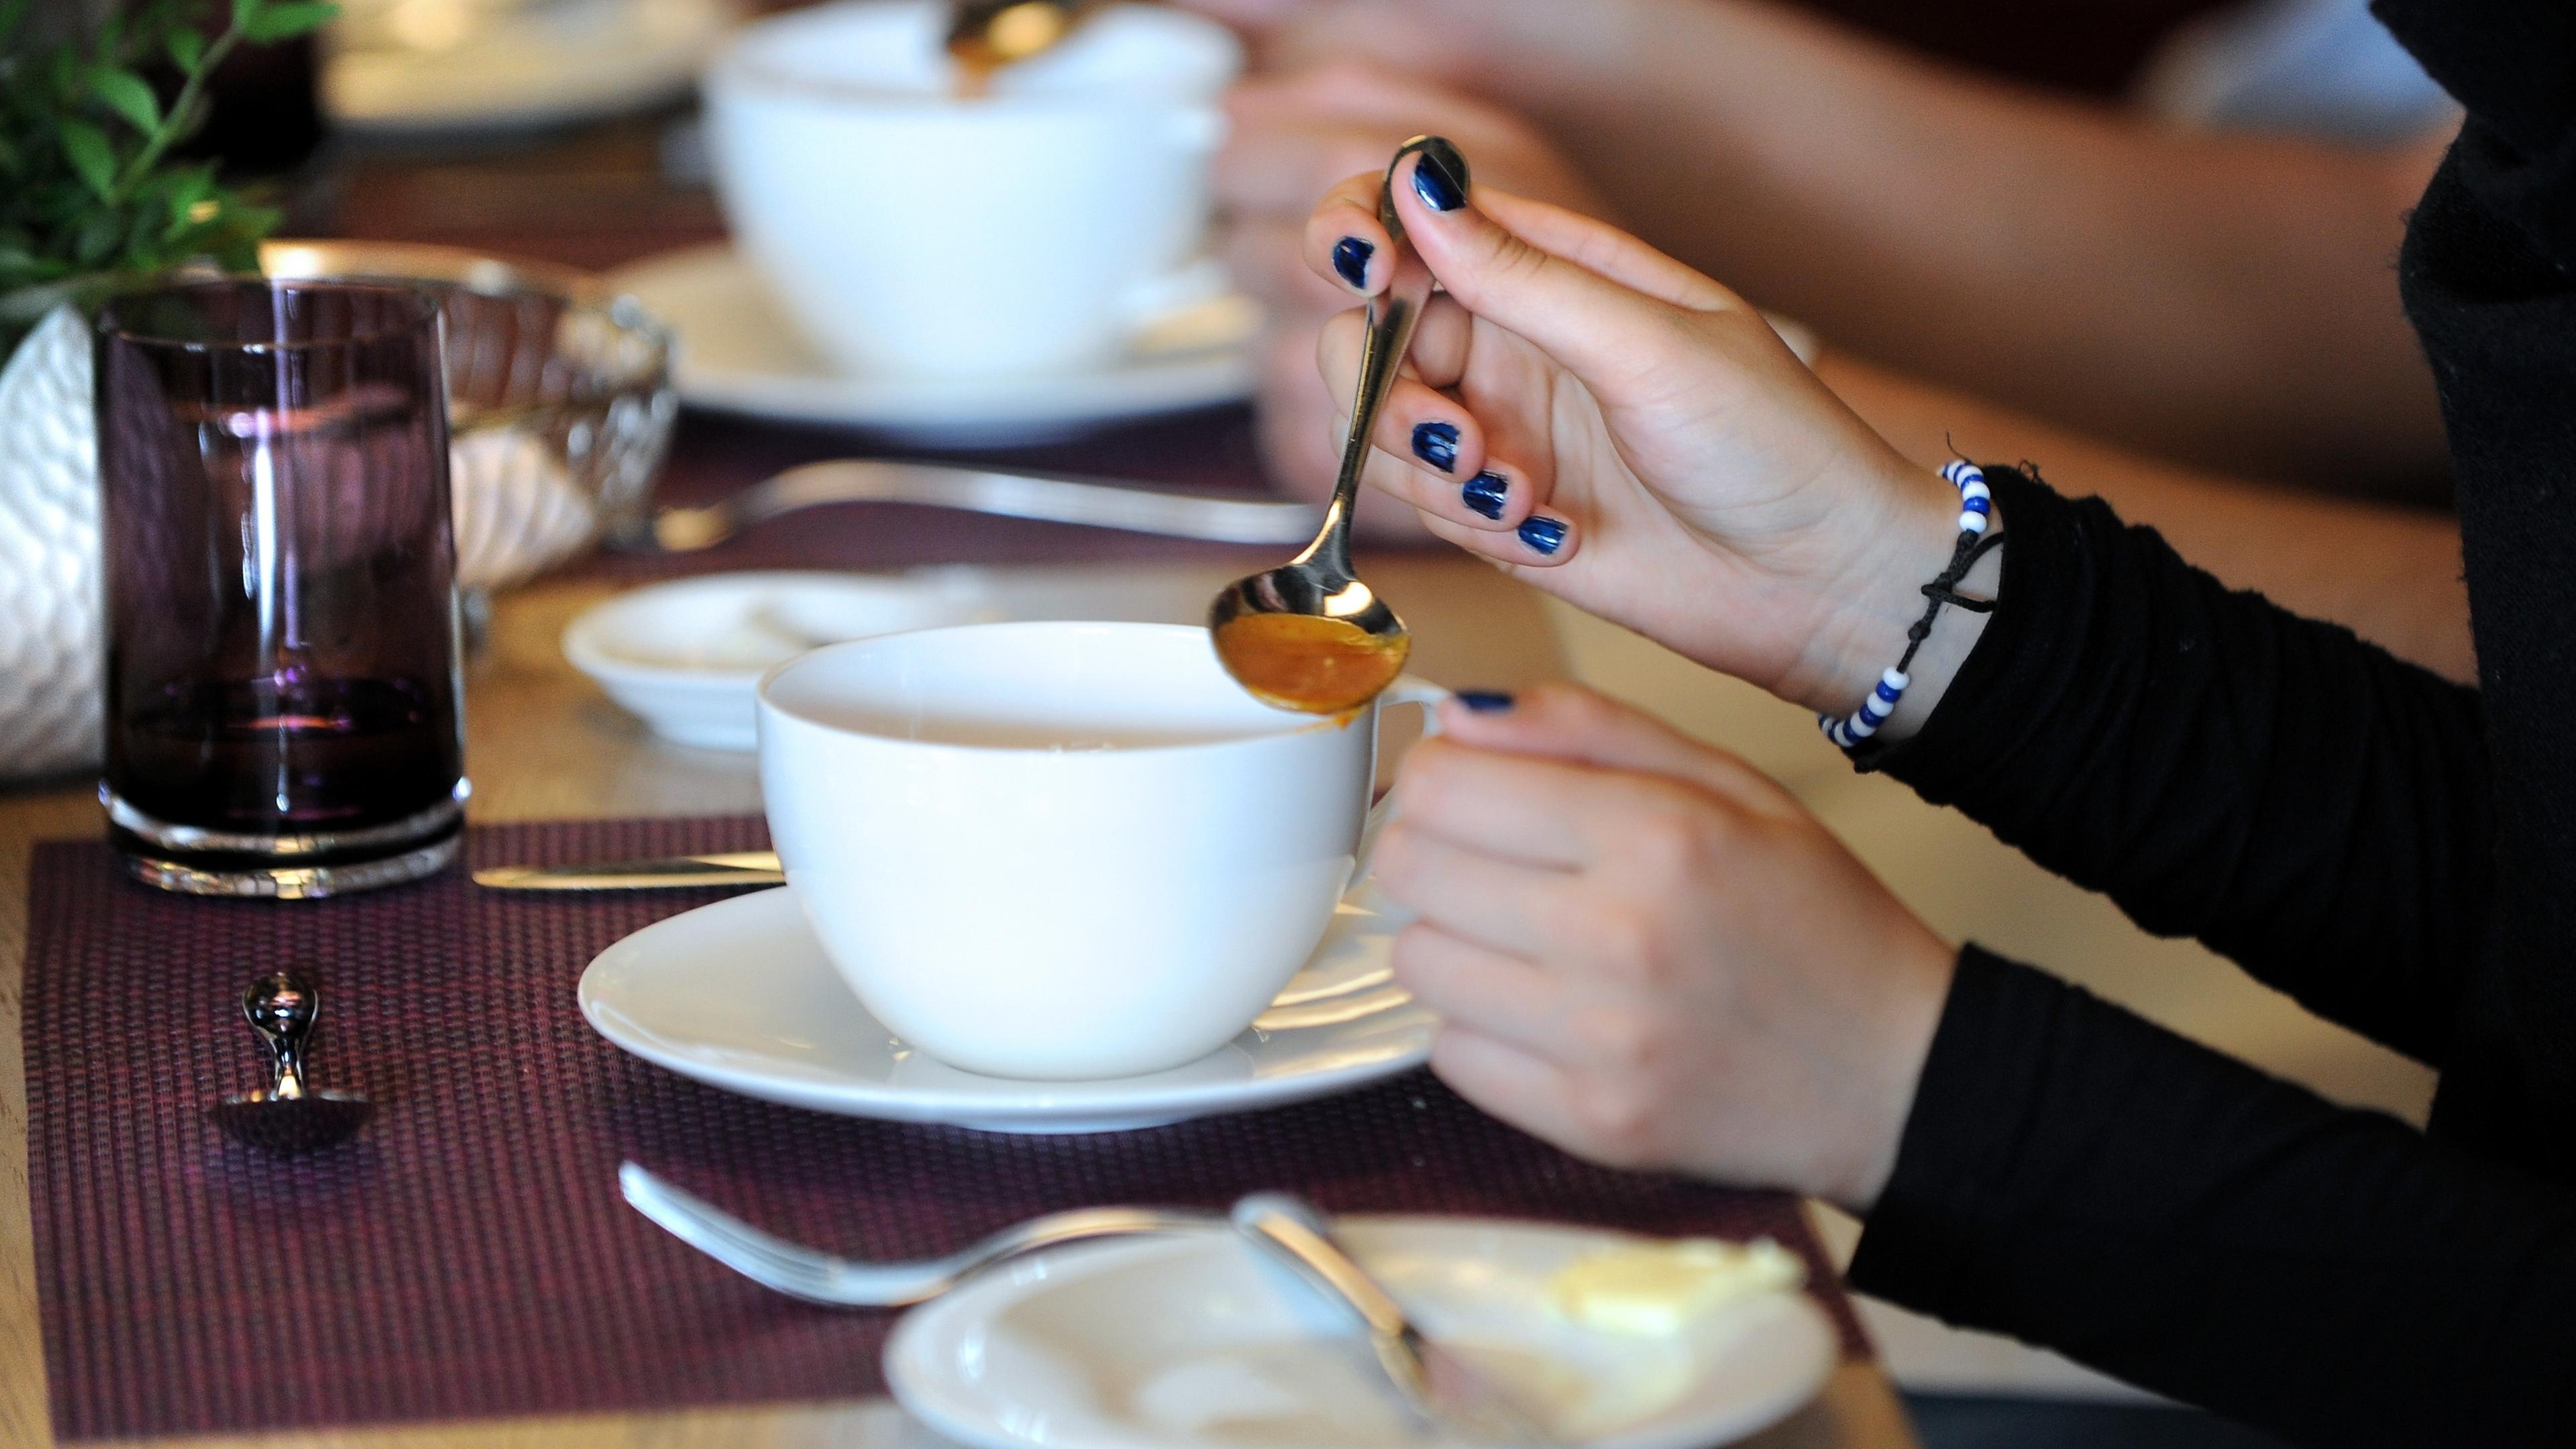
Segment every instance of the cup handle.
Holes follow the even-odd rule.
[[[1386,708],[1413,704],[1423,709],[1424,739],[1440,733],[1438,705],[1453,695],[1451,690],[1415,676],[1400,676],[1378,698],[1381,715]],[[1390,790],[1386,797],[1375,804],[1366,815],[1345,894],[1361,885],[1369,876],[1376,843],[1386,825],[1395,818],[1397,803],[1395,792]]]

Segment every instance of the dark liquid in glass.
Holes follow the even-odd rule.
[[[122,799],[150,815],[232,833],[325,832],[400,820],[447,801],[461,771],[446,680],[325,679],[180,685],[115,722]]]

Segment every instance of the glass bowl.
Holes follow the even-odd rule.
[[[670,378],[671,335],[636,303],[575,268],[501,259],[457,248],[376,242],[272,241],[261,247],[261,270],[271,276],[397,280],[430,287],[441,297],[451,429],[451,483],[460,588],[470,599],[516,585],[585,552],[599,539],[639,535],[648,524],[653,484],[668,448],[678,403]]]

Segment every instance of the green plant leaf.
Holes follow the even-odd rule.
[[[91,214],[80,226],[74,237],[73,258],[84,270],[95,268],[115,252],[121,237],[116,216],[113,211],[101,210]]]
[[[167,213],[174,222],[187,220],[190,212],[201,202],[213,197],[215,192],[215,163],[209,162],[174,173],[171,178],[166,203]]]
[[[151,87],[138,76],[128,71],[105,65],[93,65],[89,77],[91,91],[104,104],[138,130],[149,136],[159,128],[162,118],[158,101]]]
[[[204,58],[205,44],[203,36],[193,27],[183,21],[169,29],[164,42],[166,51],[172,63],[184,75],[195,73]]]
[[[105,134],[97,127],[81,121],[66,119],[59,123],[59,141],[65,157],[81,180],[102,200],[110,198],[113,192],[116,165],[112,148]]]
[[[231,11],[232,24],[236,27],[246,26],[264,7],[264,0],[232,0]]]
[[[239,204],[226,206],[225,213],[228,220],[228,230],[242,234],[253,240],[270,234],[284,217],[282,211],[274,207]]]
[[[277,0],[258,6],[253,14],[240,22],[245,38],[257,43],[275,43],[317,30],[338,16],[340,6],[325,0]]]

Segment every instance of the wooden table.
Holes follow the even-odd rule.
[[[660,746],[562,661],[557,642],[567,620],[618,587],[598,577],[541,583],[498,602],[490,638],[469,676],[469,765],[476,787],[471,814],[477,821],[756,812],[759,798],[751,757]],[[27,921],[27,868],[34,841],[101,834],[100,810],[87,783],[0,793],[0,1444],[50,1445],[27,1190],[26,1111],[19,1016]],[[200,1442],[495,1449],[505,1446],[852,1446],[861,1449],[927,1445],[887,1402],[439,1425]],[[1559,673],[1561,660],[1546,615],[1532,595],[1479,564],[1455,556],[1413,555],[1375,561],[1369,575],[1405,609],[1419,636],[1421,671],[1451,685],[1521,686]],[[1813,1408],[1755,1442],[1767,1449],[1900,1449],[1914,1442],[1900,1406],[1876,1365],[1846,1365]],[[1194,589],[1228,565],[1163,566],[1174,591]]]
[[[629,121],[474,156],[393,150],[333,153],[301,187],[289,226],[297,232],[452,244],[601,268],[721,234],[705,187],[664,171],[669,116]],[[497,602],[487,643],[468,674],[469,763],[474,821],[745,813],[759,809],[751,758],[661,746],[564,663],[557,642],[570,617],[624,585],[665,568],[615,562],[524,589]],[[30,848],[39,839],[99,836],[101,812],[86,781],[0,792],[0,1445],[51,1445],[30,1227],[20,1013]],[[373,1446],[927,1446],[888,1402],[427,1426],[200,1442]],[[1512,688],[1567,673],[1559,627],[1533,594],[1463,556],[1438,553],[1363,559],[1370,578],[1401,604],[1418,638],[1418,671],[1451,686]],[[686,417],[665,495],[697,502],[792,463],[862,450],[865,441],[825,432],[728,424]],[[1767,1449],[1904,1449],[1915,1442],[1895,1393],[1874,1363],[1843,1366],[1818,1404],[1755,1442]],[[1118,472],[1191,486],[1241,485],[1252,463],[1240,418],[1127,435],[1116,447]],[[1160,571],[1179,617],[1191,617],[1236,559],[1141,545],[1125,570]],[[881,567],[905,561],[868,547],[861,532],[821,527],[757,562]],[[1048,557],[1059,537],[1046,524],[995,525],[979,555],[1032,561]],[[999,461],[1083,469],[1087,452],[1080,446],[1000,455]],[[704,567],[740,567],[718,552]]]

